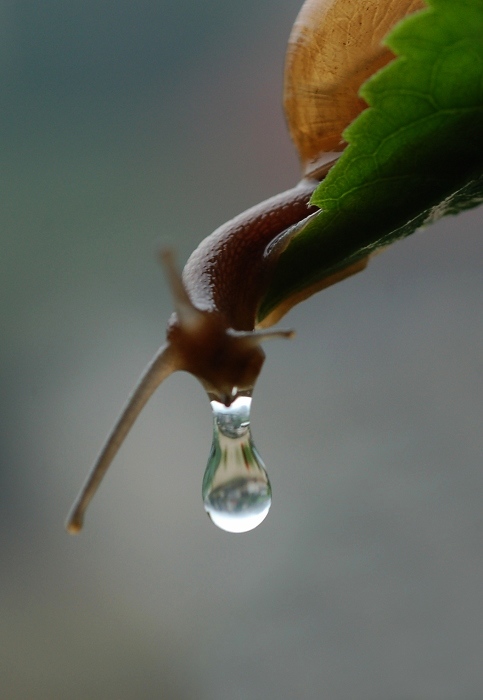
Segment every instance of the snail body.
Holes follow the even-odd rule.
[[[309,207],[309,200],[319,181],[313,178],[302,179],[293,189],[281,193],[255,206],[223,225],[205,239],[191,255],[183,271],[183,281],[192,302],[199,309],[209,309],[224,315],[228,324],[234,329],[249,331],[255,329],[258,304],[267,282],[269,261],[264,254],[267,246],[291,226],[298,223],[318,209]]]
[[[175,371],[184,370],[194,375],[202,384],[211,400],[227,407],[240,395],[250,393],[260,372],[265,356],[260,343],[270,337],[291,337],[291,331],[265,331],[294,305],[315,292],[362,269],[368,260],[363,260],[289,297],[260,322],[257,317],[260,303],[269,283],[271,270],[290,237],[300,230],[317,209],[309,205],[312,193],[344,149],[343,130],[366,106],[356,93],[363,81],[394,56],[379,43],[395,22],[424,4],[419,0],[307,0],[297,18],[288,45],[285,76],[284,105],[290,132],[299,154],[302,168],[302,179],[296,186],[255,206],[226,223],[205,239],[193,253],[180,276],[168,251],[162,255],[174,300],[175,311],[168,324],[166,344],[161,347],[145,370],[100,453],[67,521],[68,532],[77,533],[82,528],[85,510],[130,429],[150,397],[165,378]]]

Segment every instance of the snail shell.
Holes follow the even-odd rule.
[[[309,173],[344,149],[343,131],[367,105],[358,95],[359,88],[368,78],[394,58],[392,52],[381,43],[391,28],[403,17],[426,6],[421,0],[306,0],[295,22],[289,39],[286,58],[284,94],[284,106],[290,133],[298,151],[304,173]]]

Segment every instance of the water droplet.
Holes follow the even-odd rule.
[[[256,528],[265,518],[271,505],[271,486],[261,458],[254,445],[250,431],[250,417],[251,395],[238,395],[229,407],[215,400],[210,401],[213,410],[214,426],[212,447],[203,481],[202,492],[204,507],[214,524],[227,532],[240,533]]]

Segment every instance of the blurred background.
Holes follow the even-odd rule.
[[[31,0],[2,0],[0,7],[1,155],[1,245],[0,546],[0,697],[7,699],[284,700],[321,698],[329,700],[480,700],[483,695],[483,471],[481,209],[445,220],[376,257],[365,272],[323,292],[292,311],[282,325],[298,330],[295,341],[271,341],[253,405],[253,432],[271,478],[274,496],[271,514],[260,528],[243,536],[221,533],[209,522],[201,503],[201,482],[211,442],[211,410],[199,384],[186,374],[173,375],[152,400],[130,435],[88,513],[84,533],[73,539],[62,528],[70,505],[136,379],[162,341],[172,302],[155,254],[160,242],[175,247],[180,267],[203,236],[237,213],[296,182],[299,168],[281,113],[282,57],[301,0],[224,2],[220,0],[39,2]]]

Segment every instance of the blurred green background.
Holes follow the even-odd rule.
[[[285,700],[321,698],[329,700],[480,700],[483,693],[483,471],[481,209],[445,220],[374,259],[366,271],[293,309],[283,325],[297,329],[296,340],[271,342],[252,408],[255,437],[271,478],[275,502],[260,529],[239,537],[217,531],[203,512],[200,490],[211,439],[211,410],[200,386],[189,375],[173,375],[150,403],[123,448],[88,513],[84,533],[73,539],[62,529],[66,514],[95,456],[141,370],[162,341],[172,302],[154,254],[161,241],[176,248],[180,266],[203,237],[234,214],[297,182],[298,164],[286,131],[280,104],[284,49],[300,0],[222,2],[217,0],[41,2],[6,0],[0,3],[1,157],[1,361],[2,375],[0,439],[0,697],[7,699]]]

